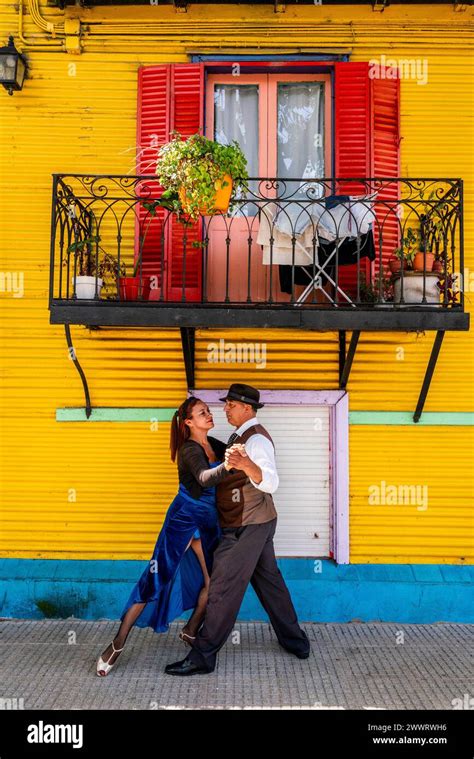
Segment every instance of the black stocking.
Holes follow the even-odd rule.
[[[146,604],[144,603],[135,603],[127,611],[124,616],[116,636],[113,641],[115,649],[123,648],[125,642],[132,627],[142,612]],[[102,655],[102,659],[112,665],[121,653],[115,653],[111,657],[113,650],[110,644],[109,646]]]
[[[201,590],[194,610],[190,618],[184,627],[182,631],[192,637],[195,637],[197,632],[200,627],[205,615],[206,608],[208,597],[208,589],[204,586]]]

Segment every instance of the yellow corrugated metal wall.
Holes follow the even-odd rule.
[[[474,273],[472,109],[472,10],[453,11],[452,6],[394,6],[379,14],[366,5],[350,7],[288,6],[285,13],[273,13],[273,6],[191,6],[186,15],[168,7],[68,9],[67,17],[81,17],[83,53],[75,56],[44,45],[47,36],[34,24],[23,0],[25,45],[18,43],[18,3],[0,0],[0,37],[6,42],[10,33],[28,56],[30,73],[22,93],[1,96],[1,272],[24,272],[24,297],[2,291],[2,443],[3,451],[1,556],[101,558],[147,558],[177,483],[167,455],[169,425],[163,421],[155,432],[146,423],[56,423],[56,407],[83,406],[82,384],[68,356],[63,327],[49,325],[48,298],[51,173],[134,173],[137,71],[138,65],[187,60],[190,50],[255,49],[271,52],[350,50],[352,61],[379,57],[428,59],[428,85],[405,79],[401,84],[402,176],[459,176],[465,179],[466,268]],[[473,498],[469,459],[473,451],[472,430],[466,427],[353,427],[350,431],[350,488],[351,560],[359,562],[432,562],[463,563],[472,551],[469,516]],[[197,347],[196,387],[221,387],[234,380],[249,381],[262,388],[313,389],[337,388],[338,334],[260,331],[199,332]],[[89,381],[93,406],[175,407],[185,396],[186,386],[178,331],[108,329],[97,331],[72,326],[74,344]],[[349,381],[350,410],[414,410],[435,333],[362,336]],[[474,411],[472,332],[446,334],[425,411]],[[399,483],[423,482],[429,485],[432,506],[425,514],[412,507],[368,507],[367,487],[381,480]],[[243,364],[209,364],[206,353],[207,342],[221,338],[267,343],[267,364],[264,370]],[[41,14],[59,24],[65,14],[40,2]],[[474,280],[466,293],[467,307],[472,311]],[[62,43],[61,29],[53,44]]]

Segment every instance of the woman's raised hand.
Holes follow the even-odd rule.
[[[242,458],[247,458],[247,454],[245,448],[243,444],[236,443],[226,449],[225,454],[225,467],[227,471],[233,468],[241,468],[238,466],[241,462]]]

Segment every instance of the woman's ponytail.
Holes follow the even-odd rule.
[[[171,460],[175,462],[178,451],[185,441],[189,438],[190,434],[189,426],[185,424],[185,420],[190,418],[194,405],[199,402],[198,398],[191,396],[184,401],[172,417],[170,433],[170,442]]]

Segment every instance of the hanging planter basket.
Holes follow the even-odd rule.
[[[233,188],[233,182],[232,177],[228,174],[224,174],[220,180],[216,180],[215,185],[216,192],[210,202],[199,207],[199,213],[202,215],[213,215],[219,213],[227,213],[229,206]],[[179,198],[183,209],[186,214],[192,212],[188,205],[187,200],[186,188],[182,185],[178,191]]]
[[[236,140],[225,146],[196,133],[184,140],[179,133],[173,131],[171,140],[159,149],[157,164],[157,178],[164,191],[161,198],[169,202],[170,210],[187,214],[190,220],[195,220],[201,215],[225,214],[238,193],[240,198],[245,192],[245,183],[248,178],[246,158]]]

